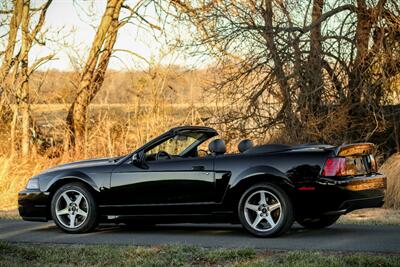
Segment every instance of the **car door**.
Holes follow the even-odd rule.
[[[113,205],[124,212],[139,214],[146,213],[190,213],[197,212],[194,207],[199,207],[211,204],[215,202],[215,177],[213,169],[214,161],[214,157],[195,157],[193,158],[176,158],[150,161],[152,162],[146,162],[146,168],[139,167],[127,161],[115,169],[112,174],[110,192]]]

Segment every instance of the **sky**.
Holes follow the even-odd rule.
[[[56,53],[56,59],[43,65],[41,69],[73,70],[70,57],[84,61],[96,31],[95,27],[99,24],[102,15],[106,6],[106,0],[93,0],[89,1],[81,0],[54,0],[50,6],[46,17],[45,28],[49,29],[48,36],[54,41],[47,41],[46,47],[36,46],[31,50],[30,59],[32,63],[35,59],[51,53]],[[109,69],[119,70],[142,69],[148,67],[147,61],[154,63],[186,65],[186,61],[183,57],[176,53],[165,56],[165,52],[168,51],[168,46],[161,34],[161,32],[145,30],[132,24],[128,24],[119,30],[117,41],[114,48],[119,49],[129,50],[140,55],[146,59],[144,60],[125,52],[116,52],[109,64]],[[147,17],[151,22],[156,20],[155,12],[148,8]],[[32,6],[38,6],[44,1],[32,0]]]

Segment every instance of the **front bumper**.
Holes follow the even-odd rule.
[[[301,204],[299,211],[300,214],[310,215],[323,214],[344,214],[358,209],[369,208],[375,208],[380,207],[384,204],[384,200],[386,189],[386,177],[381,174],[376,174],[372,175],[346,178],[339,179],[329,178],[321,178],[314,184],[308,186],[313,186],[316,190],[304,192],[300,192],[298,195],[298,199]]]
[[[18,207],[19,213],[23,220],[30,221],[46,221],[50,219],[49,206],[49,192],[42,192],[39,190],[30,190],[26,189],[19,192],[18,197]]]

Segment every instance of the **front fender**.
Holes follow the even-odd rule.
[[[49,191],[51,187],[57,183],[66,179],[70,179],[79,180],[85,183],[90,185],[95,191],[99,192],[99,187],[92,178],[85,173],[80,171],[70,171],[66,172],[62,172],[54,175],[47,175],[42,179],[40,179],[40,187],[41,191]]]

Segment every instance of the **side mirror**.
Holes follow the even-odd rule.
[[[149,167],[146,163],[144,157],[144,153],[143,151],[139,151],[139,152],[132,155],[132,159],[131,164],[135,165],[137,167],[144,169],[148,169]]]
[[[132,157],[132,164],[139,166],[141,165],[142,161],[140,156],[139,153],[135,153]]]

